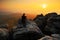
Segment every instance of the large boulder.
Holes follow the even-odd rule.
[[[8,40],[9,33],[7,32],[9,32],[7,28],[8,25],[6,23],[5,25],[3,24],[1,25],[0,26],[0,40]]]
[[[59,32],[60,28],[60,16],[56,15],[58,16],[51,17],[47,20],[47,24],[45,28],[45,31],[50,34],[58,34],[56,33],[60,34],[60,30]]]
[[[26,27],[21,27],[21,26],[13,28],[14,29],[13,36],[14,40],[36,40],[42,37],[43,36],[44,36],[40,29],[38,28],[35,22],[31,21],[27,21],[26,23]]]
[[[52,17],[57,16],[57,13],[56,12],[53,12],[49,13],[45,15],[46,19],[50,18],[48,17]]]
[[[9,37],[8,30],[4,28],[0,28],[0,40],[8,40],[8,35]]]
[[[37,15],[35,19],[34,20],[37,25],[41,30],[44,34],[44,29],[46,24],[46,20],[44,15],[43,17],[42,13],[41,15]]]

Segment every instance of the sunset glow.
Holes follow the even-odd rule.
[[[1,3],[0,11],[1,10],[4,12],[5,11],[9,12],[7,11],[12,12],[18,12],[23,13],[23,12],[31,14],[38,14],[42,13],[45,14],[49,12],[57,12],[59,15],[60,11],[60,0],[7,0],[9,1],[5,0],[7,1],[3,0]],[[41,5],[41,6],[40,7],[40,5]]]

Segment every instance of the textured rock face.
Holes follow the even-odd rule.
[[[9,37],[8,30],[4,28],[0,28],[0,40],[8,40],[8,35]]]
[[[49,31],[54,34],[56,33],[60,34],[59,29],[60,31],[60,23],[59,19],[60,21],[60,16],[54,16],[56,17],[51,17],[47,20],[46,31]]]
[[[50,16],[51,17],[57,16],[57,13],[53,12],[51,13],[49,13],[45,15],[45,16],[47,20]]]
[[[51,36],[47,36],[43,37],[40,39],[37,40],[60,40],[60,34],[52,34]]]
[[[40,30],[41,28],[41,30],[44,34],[44,30],[46,23],[45,16],[38,15],[35,19],[36,20],[34,20],[39,28]]]
[[[47,35],[56,34],[54,33],[58,34],[56,33],[60,34],[59,29],[60,31],[60,15],[56,15],[58,14],[54,12],[53,13],[49,13],[44,16],[38,15],[34,20],[43,33]]]
[[[44,36],[46,37],[43,37],[40,39],[37,40],[52,40],[52,37],[48,36]]]
[[[13,34],[14,40],[36,40],[42,37],[43,35],[43,34],[39,28],[37,27],[36,23],[32,21],[28,21],[26,24],[26,27],[21,27],[23,28],[16,27],[16,28]]]

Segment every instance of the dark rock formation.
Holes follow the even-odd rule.
[[[28,20],[26,23],[26,27],[21,27],[23,28],[19,27],[21,28],[17,27],[15,28],[13,32],[14,32],[13,35],[14,40],[36,40],[44,36],[40,29],[38,28],[35,22],[31,21]]]
[[[34,20],[39,28],[40,28],[43,33],[44,33],[44,29],[46,24],[46,20],[44,15],[43,17],[42,13],[41,15],[37,15],[37,16]]]
[[[7,25],[0,25],[0,40],[8,40],[9,33],[8,32]]]
[[[59,29],[60,31],[60,23],[59,19],[60,21],[60,16],[56,15],[58,16],[56,16],[48,18],[46,28],[45,30],[50,34],[60,34]]]
[[[53,13],[49,13],[44,16],[42,15],[38,15],[34,20],[38,26],[45,35],[49,35],[54,34],[56,33],[57,35],[57,33],[60,34],[59,29],[60,31],[60,24],[59,26],[60,22],[59,19],[60,21],[60,15],[56,15],[58,14],[54,12]]]

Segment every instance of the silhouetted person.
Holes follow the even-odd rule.
[[[21,20],[24,27],[26,27],[26,19],[25,12],[22,17],[22,20]]]

